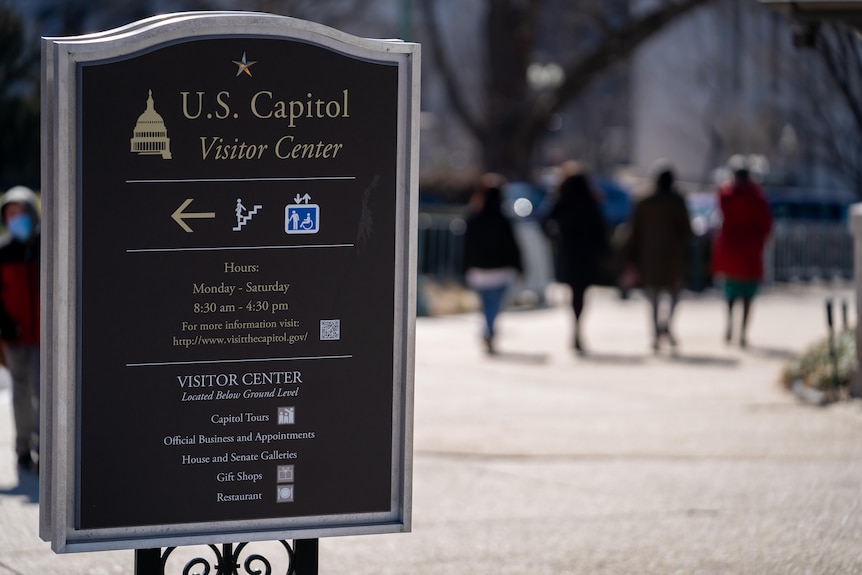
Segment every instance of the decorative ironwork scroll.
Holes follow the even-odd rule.
[[[280,540],[278,546],[268,546],[267,551],[278,549],[281,556],[266,556],[255,548],[265,542],[215,545],[200,546],[197,556],[187,559],[173,554],[178,547],[168,547],[164,549],[145,549],[136,551],[136,575],[317,575],[317,540],[296,540],[293,547],[286,541]],[[302,550],[305,568],[298,570],[297,552]],[[208,548],[212,553],[203,553]]]

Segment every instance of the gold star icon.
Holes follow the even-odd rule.
[[[246,52],[244,50],[242,57],[240,61],[231,61],[238,66],[238,70],[236,76],[240,76],[240,74],[245,73],[251,78],[252,74],[249,68],[257,62],[255,61],[247,62]]]

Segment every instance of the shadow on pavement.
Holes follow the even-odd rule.
[[[772,348],[761,346],[749,346],[743,350],[747,352],[751,355],[767,359],[784,359],[788,360],[798,357],[799,353],[791,350],[778,348]]]
[[[549,355],[545,354],[527,353],[512,352],[498,351],[488,357],[491,359],[531,364],[538,364],[547,363]]]
[[[37,474],[31,472],[18,470],[18,485],[12,488],[4,489],[0,489],[0,496],[8,496],[15,497],[22,496],[27,498],[30,503],[38,504],[39,500],[39,479]]]
[[[588,351],[578,356],[582,360],[597,363],[604,363],[618,365],[635,365],[642,364],[645,360],[646,356],[642,355],[632,355],[613,353],[598,353]]]
[[[734,368],[739,365],[739,360],[735,358],[731,358],[718,356],[687,354],[676,352],[666,356],[662,355],[658,357],[665,357],[669,361],[677,363],[681,363],[690,365],[711,366]]]

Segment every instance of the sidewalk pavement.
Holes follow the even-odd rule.
[[[831,295],[853,302],[850,289],[772,288],[755,302],[747,350],[724,344],[724,306],[715,294],[687,298],[678,309],[675,331],[680,345],[677,355],[651,353],[647,305],[639,296],[622,302],[611,289],[589,291],[584,334],[589,353],[581,358],[572,352],[570,310],[563,304],[539,310],[506,312],[500,319],[499,356],[487,357],[480,346],[478,313],[418,319],[416,343],[413,531],[409,534],[332,538],[320,541],[320,574],[456,574],[800,573],[862,573],[862,401],[813,407],[781,388],[778,377],[787,360],[826,334],[824,300]],[[133,572],[133,551],[55,555],[37,536],[36,478],[16,474],[11,443],[11,417],[7,390],[0,395],[0,574],[100,574]]]

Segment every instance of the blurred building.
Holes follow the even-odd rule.
[[[845,137],[824,125],[832,121],[840,125],[841,110],[816,53],[800,48],[793,21],[750,0],[716,0],[679,21],[640,49],[632,62],[632,159],[635,170],[644,175],[657,158],[670,158],[684,180],[712,185],[715,171],[733,153],[756,154],[767,160],[767,183],[810,190],[854,190],[856,185],[835,166],[829,164],[820,152],[824,138]],[[649,0],[633,0],[633,4],[649,4]]]

